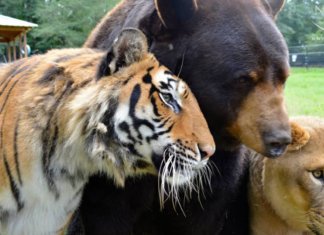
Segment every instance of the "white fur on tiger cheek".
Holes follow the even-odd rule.
[[[120,123],[124,121],[127,116],[128,118],[129,114],[129,106],[126,104],[120,104],[117,109],[114,117],[114,122],[116,123]]]
[[[114,118],[115,127],[115,131],[119,139],[124,143],[128,143],[129,141],[128,134],[125,132],[119,129],[119,124],[123,122],[129,123],[131,121],[129,117],[129,106],[126,104],[119,104],[119,105],[113,118]]]
[[[134,147],[141,155],[145,157],[146,161],[153,164],[151,157],[153,152],[157,154],[163,154],[163,147],[170,143],[170,140],[164,135],[160,135],[157,140],[152,140],[149,142],[146,141],[146,139],[154,135],[154,132],[159,132],[164,130],[164,128],[158,128],[159,123],[154,126],[154,131],[146,125],[141,125],[138,130],[136,131],[134,128],[133,121],[131,117],[129,117],[129,107],[128,103],[121,103],[118,107],[114,116],[115,130],[119,140],[124,143],[132,143],[130,139],[129,140],[129,135],[135,139],[139,141],[134,144]],[[136,117],[144,120],[149,119],[154,116],[153,111],[153,107],[147,106],[142,109],[137,107]],[[123,123],[123,122],[127,124],[129,128],[128,133],[120,129],[119,124]],[[142,137],[142,140],[138,140],[138,135],[137,131],[138,131]]]

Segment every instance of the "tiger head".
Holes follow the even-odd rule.
[[[163,183],[175,186],[181,186],[193,183],[190,181],[200,174],[205,176],[208,159],[215,151],[215,144],[206,122],[195,98],[186,83],[173,74],[170,70],[165,67],[149,52],[145,36],[141,31],[134,29],[124,29],[112,47],[99,64],[95,87],[84,93],[73,102],[78,106],[91,100],[95,100],[89,109],[95,109],[88,118],[92,124],[88,124],[86,143],[90,156],[95,159],[108,159],[114,163],[114,169],[120,169],[114,176],[116,183],[122,186],[126,175],[131,176],[136,173],[158,173]]]

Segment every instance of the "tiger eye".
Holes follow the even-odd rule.
[[[322,170],[314,170],[316,171],[312,171],[312,175],[317,179],[323,179],[324,175]]]
[[[173,99],[172,95],[171,95],[167,93],[162,93],[162,94],[164,101],[168,103],[172,101]]]

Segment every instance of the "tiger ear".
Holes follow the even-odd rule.
[[[97,80],[104,76],[108,76],[118,71],[122,67],[126,67],[136,62],[140,61],[143,57],[148,51],[148,46],[146,37],[143,32],[137,29],[133,28],[125,28],[115,40],[109,51],[108,51],[106,55],[100,63],[97,75]]]
[[[310,134],[302,127],[298,124],[294,122],[290,122],[292,139],[292,143],[288,145],[288,151],[296,151],[301,149],[301,148],[307,144],[310,138]]]

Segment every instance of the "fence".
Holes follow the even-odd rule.
[[[318,44],[316,45],[305,45],[289,47],[289,55],[290,65],[292,66],[317,67],[324,67],[324,44]]]

